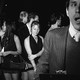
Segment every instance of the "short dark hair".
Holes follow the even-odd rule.
[[[36,16],[40,17],[34,12],[32,12],[29,14],[28,21],[29,22],[31,18],[35,19]]]
[[[59,20],[61,17],[61,20],[63,16],[62,13],[55,11],[55,12],[51,14],[49,22],[49,25],[55,24],[57,20]]]
[[[0,28],[2,28],[2,26],[5,20],[3,17],[0,17]]]
[[[69,6],[70,0],[66,0],[66,7],[68,10]]]
[[[25,11],[21,11],[20,14],[21,17],[26,17],[27,12]]]
[[[24,20],[20,17],[26,17],[27,14],[28,16],[28,12],[24,11],[21,11],[19,17],[19,22],[22,22]]]

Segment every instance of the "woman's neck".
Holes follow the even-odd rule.
[[[37,38],[37,35],[33,35],[33,34],[31,35],[35,38]]]
[[[36,42],[38,41],[37,34],[36,36],[32,34],[33,37]]]

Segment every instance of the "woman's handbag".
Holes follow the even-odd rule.
[[[28,69],[28,66],[26,62],[20,54],[19,55],[13,56],[10,61],[10,69],[11,69],[24,70],[25,68]]]

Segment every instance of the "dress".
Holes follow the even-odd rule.
[[[30,45],[32,52],[32,54],[36,54],[41,50],[43,46],[42,40],[38,35],[38,42],[36,44],[36,42],[32,36],[31,34],[30,36]],[[40,58],[40,56],[34,59],[36,64],[38,63],[38,59]]]
[[[4,46],[4,51],[16,51],[17,49],[16,50],[16,45],[14,41],[14,34],[12,33],[8,36],[5,35],[1,42],[3,44],[1,44],[3,48]],[[2,68],[4,72],[12,72],[10,73],[14,72],[17,72],[17,70],[11,70],[9,67],[9,65],[11,58],[14,56],[10,54],[4,57],[3,58]]]

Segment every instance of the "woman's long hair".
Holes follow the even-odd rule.
[[[10,38],[11,33],[12,35],[12,25],[13,24],[9,23],[6,22],[5,26],[6,24],[6,30],[3,38],[1,43],[2,47],[4,47],[8,45]],[[3,22],[3,24],[4,24],[4,23]]]

